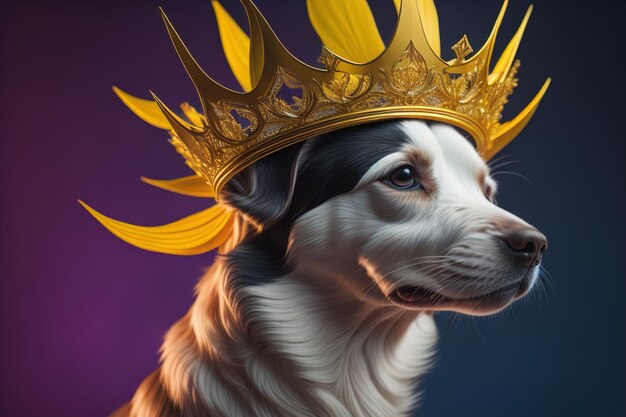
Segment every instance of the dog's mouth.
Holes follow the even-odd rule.
[[[530,285],[530,279],[524,278],[522,280],[479,296],[453,298],[440,293],[434,290],[419,286],[406,286],[395,289],[389,296],[389,300],[393,303],[409,309],[430,310],[437,310],[456,311],[468,314],[479,315],[490,314],[501,310],[517,299],[521,298],[528,292]]]

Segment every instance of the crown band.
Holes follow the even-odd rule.
[[[326,119],[326,123],[313,126],[302,131],[287,132],[283,135],[274,137],[272,144],[260,150],[256,150],[240,155],[228,165],[216,174],[215,189],[219,190],[226,182],[240,171],[240,167],[250,165],[272,152],[282,149],[288,146],[321,134],[331,132],[338,129],[376,121],[405,118],[414,119],[423,119],[448,123],[456,126],[467,132],[473,139],[482,141],[488,137],[484,127],[465,115],[444,109],[437,109],[415,106],[395,106],[391,107],[353,113],[338,116],[332,119]]]

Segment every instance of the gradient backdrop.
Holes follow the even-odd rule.
[[[142,123],[119,102],[110,89],[114,83],[134,94],[147,97],[150,88],[173,107],[184,100],[197,104],[195,93],[168,40],[155,1],[5,1],[0,13],[0,135],[1,139],[0,296],[0,415],[4,417],[49,416],[62,417],[105,416],[130,398],[141,379],[157,366],[159,346],[164,333],[191,305],[193,285],[213,256],[177,257],[144,252],[119,241],[91,218],[76,202],[78,196],[110,216],[141,224],[162,224],[206,207],[208,201],[169,194],[141,183],[138,177],[172,178],[189,174],[183,163],[167,142],[165,133]],[[444,314],[438,316],[442,334],[435,368],[426,380],[422,417],[625,416],[625,402],[625,185],[624,92],[621,37],[626,9],[621,2],[538,2],[519,55],[522,61],[519,86],[504,114],[509,117],[526,104],[549,74],[555,80],[532,123],[504,153],[521,162],[502,169],[527,175],[533,185],[514,175],[501,174],[500,204],[539,227],[551,240],[544,264],[553,278],[544,293],[537,292],[499,316],[475,319]],[[209,0],[162,0],[161,4],[208,73],[230,86],[236,86],[222,54]],[[476,49],[487,36],[501,3],[497,0],[481,1],[439,0],[443,45],[452,46],[465,32]],[[320,51],[319,42],[306,17],[304,0],[258,0],[258,5],[289,48],[306,61],[314,64]],[[501,51],[529,5],[526,0],[513,0],[505,19],[496,51]],[[371,0],[386,39],[390,37],[395,15],[390,0]],[[245,23],[242,7],[234,0],[223,0],[238,20]]]

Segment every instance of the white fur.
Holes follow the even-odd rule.
[[[404,415],[414,406],[414,379],[426,370],[437,333],[432,316],[424,314],[419,316],[395,309],[384,311],[357,301],[347,302],[335,293],[321,294],[303,283],[298,277],[288,276],[285,280],[249,289],[255,300],[258,313],[268,324],[268,332],[282,353],[296,364],[300,377],[313,387],[317,399],[327,407],[329,416],[380,417]]]

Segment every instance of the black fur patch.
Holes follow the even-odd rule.
[[[402,130],[398,121],[390,121],[362,125],[323,135],[315,139],[306,156],[298,170],[296,185],[290,206],[289,215],[291,222],[310,210],[320,205],[332,197],[348,192],[353,189],[370,167],[385,156],[398,151],[401,147],[409,141],[406,133]]]
[[[357,126],[326,134],[310,139],[306,147],[300,143],[263,159],[241,173],[226,185],[224,200],[236,207],[253,220],[264,226],[262,232],[249,234],[233,251],[226,255],[231,268],[235,286],[265,283],[288,272],[289,268],[284,262],[289,232],[293,224],[300,216],[331,198],[352,190],[371,166],[384,157],[399,150],[409,140],[397,121],[388,121]]]

